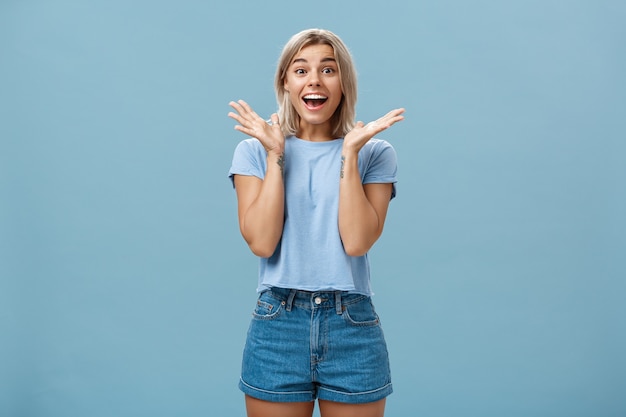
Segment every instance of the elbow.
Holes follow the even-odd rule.
[[[349,256],[354,257],[358,257],[366,255],[381,235],[382,231],[383,230],[379,230],[367,236],[359,235],[361,236],[350,236],[345,238],[342,238],[342,242],[345,253]]]
[[[370,247],[369,245],[349,244],[344,243],[344,250],[348,256],[354,257],[358,257],[363,256],[369,251]]]
[[[256,236],[251,233],[246,233],[242,226],[241,231],[242,236],[253,254],[262,258],[270,258],[275,252],[282,235],[280,234],[263,233]]]
[[[261,258],[268,258],[272,256],[273,255],[273,251],[264,250],[264,249],[258,250],[260,249],[251,248],[253,254]]]
[[[259,257],[263,258],[267,258],[271,257],[274,253],[276,249],[276,245],[255,243],[248,242],[248,245],[253,254]]]

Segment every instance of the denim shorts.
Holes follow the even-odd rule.
[[[275,402],[304,402],[318,399],[347,403],[365,403],[379,400],[392,393],[388,353],[379,319],[369,296],[338,291],[312,292],[277,288],[273,288],[259,294],[249,329],[243,355],[242,372],[239,387],[245,394],[263,400]]]

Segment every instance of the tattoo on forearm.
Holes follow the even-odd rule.
[[[344,173],[345,157],[343,154],[341,157],[341,165],[340,174],[340,178],[342,178],[344,177]]]
[[[277,161],[278,166],[279,165],[282,174],[284,171],[284,151],[279,157]]]

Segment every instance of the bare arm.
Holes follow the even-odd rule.
[[[268,155],[268,167],[264,180],[251,176],[234,175],[234,180],[238,201],[238,213],[240,232],[254,254],[261,257],[269,257],[273,254],[282,234],[284,219],[284,189],[281,169],[277,162],[277,157]]]
[[[261,257],[268,257],[272,255],[281,237],[284,223],[284,193],[283,172],[284,150],[284,137],[279,127],[277,115],[272,115],[272,125],[268,124],[261,118],[243,101],[229,103],[239,114],[229,113],[229,116],[239,122],[235,129],[258,139],[263,145],[267,152],[267,169],[263,180],[253,176],[234,175],[234,181],[238,202],[238,214],[240,230],[245,240],[254,254]]]
[[[345,136],[342,154],[342,164],[339,194],[339,231],[346,253],[351,256],[362,256],[370,249],[382,233],[393,186],[388,183],[362,185],[358,166],[358,153],[365,143],[377,134],[403,119],[404,109],[396,109],[379,119],[366,125],[361,122],[357,123],[356,127]]]

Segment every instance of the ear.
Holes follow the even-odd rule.
[[[286,92],[289,92],[288,85],[286,77],[284,81],[283,87]]]

